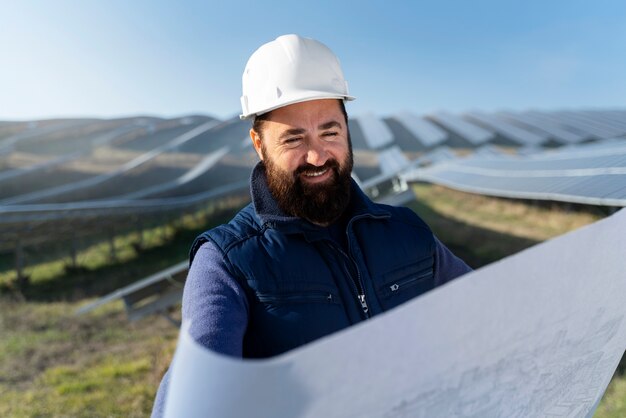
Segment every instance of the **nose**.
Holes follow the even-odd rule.
[[[319,167],[325,164],[329,157],[328,153],[321,141],[315,140],[309,142],[309,147],[306,154],[306,162],[312,165]]]

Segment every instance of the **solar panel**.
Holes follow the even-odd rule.
[[[623,141],[612,141],[613,147],[600,146],[596,144],[580,145],[576,148],[553,152],[546,152],[532,156],[511,156],[507,155],[478,158],[457,158],[438,163],[426,168],[412,170],[403,177],[408,181],[428,181],[466,191],[491,195],[517,198],[561,200],[579,203],[618,206],[626,206],[626,147]]]
[[[458,116],[450,114],[446,112],[440,112],[430,116],[431,119],[475,145],[482,144],[494,138],[494,134],[491,132],[476,125],[464,120]]]
[[[499,112],[495,114],[495,116],[508,122],[532,129],[538,132],[542,132],[547,133],[548,137],[560,143],[578,143],[585,139],[584,135],[577,134],[573,132],[563,129],[556,124],[549,121],[543,120],[527,113]]]
[[[58,196],[70,194],[79,190],[83,190],[95,187],[118,177],[150,162],[160,155],[170,151],[178,149],[187,142],[207,131],[217,125],[217,121],[210,121],[191,128],[187,127],[187,131],[173,139],[169,142],[140,155],[111,171],[106,173],[88,177],[80,180],[41,190],[34,191],[2,200],[0,203],[5,204],[12,204],[34,202],[40,202],[44,199],[53,197],[58,200]],[[158,168],[155,168],[154,172],[158,172]],[[115,190],[115,184],[111,187]],[[98,189],[99,194],[102,189]],[[179,170],[173,170],[177,173]]]
[[[365,138],[363,131],[360,124],[353,118],[348,119],[348,125],[349,127],[352,145],[355,151],[360,150],[370,150]]]
[[[379,153],[378,157],[381,170],[384,175],[394,174],[399,172],[408,166],[410,162],[405,156],[402,151],[398,146],[394,146]]]
[[[225,146],[218,150],[207,155],[197,164],[179,177],[170,182],[160,183],[153,186],[143,188],[133,192],[118,196],[115,198],[122,199],[136,199],[154,195],[180,187],[194,180],[204,174],[212,168],[230,151],[229,147]]]
[[[393,134],[394,144],[399,146],[404,152],[411,153],[421,153],[428,149],[420,140],[399,121],[393,117],[385,117],[383,120]]]
[[[517,171],[526,172],[528,176],[532,176],[534,172],[542,172],[547,171],[554,172],[560,170],[602,169],[621,168],[626,168],[626,148],[622,147],[611,153],[584,153],[562,152],[550,153],[546,152],[537,155],[526,157],[507,155],[493,155],[486,157],[478,157],[459,159],[455,159],[454,165],[468,170],[479,169],[490,171],[501,171],[501,173],[492,175],[515,176]]]
[[[617,129],[620,133],[618,135],[626,134],[626,120],[615,117],[609,112],[603,111],[582,111],[578,113],[583,115],[593,120],[598,123]]]
[[[365,114],[354,118],[361,128],[362,133],[367,144],[370,149],[378,149],[391,144],[393,141],[393,134],[387,125],[378,117],[372,114]]]
[[[93,122],[93,120],[85,119],[80,119],[78,120],[62,121],[54,123],[49,126],[40,127],[36,125],[28,129],[11,136],[3,139],[0,142],[0,153],[9,152],[18,142],[25,140],[40,137],[44,137],[49,134],[58,133],[66,130],[70,130],[74,128],[78,128],[82,126],[86,126]]]
[[[431,122],[423,118],[408,112],[404,112],[394,115],[394,118],[404,125],[424,146],[429,147],[439,144],[445,141],[448,136],[446,132]]]
[[[419,162],[422,164],[432,164],[456,158],[456,154],[452,150],[450,147],[444,146],[440,146],[433,150],[420,157]]]
[[[545,112],[532,111],[528,111],[521,114],[532,119],[548,125],[555,125],[560,131],[569,132],[574,135],[575,135],[576,139],[569,142],[576,143],[592,139],[599,137],[597,137],[584,130],[579,129],[563,120],[549,115]]]
[[[626,124],[626,111],[612,110],[608,110],[600,112],[606,117],[614,121],[618,121],[622,124]]]
[[[498,156],[502,156],[503,152],[498,148],[492,145],[488,144],[480,147],[475,150],[470,156],[470,158],[485,157]]]
[[[569,158],[576,155],[585,156],[589,156],[623,154],[626,152],[626,140],[622,139],[610,138],[612,139],[605,139],[590,143],[576,144],[562,147],[552,151],[548,151],[538,156],[545,155],[549,155],[555,158]]]
[[[599,133],[603,133],[603,137],[606,138],[617,136],[623,133],[623,129],[618,129],[608,124],[598,121],[591,117],[587,116],[582,112],[563,111],[561,112],[557,112],[557,115],[565,116],[570,118],[585,126],[590,127]]]
[[[499,119],[494,116],[479,112],[470,112],[466,114],[466,119],[477,122],[482,125],[521,145],[539,145],[549,140],[549,136],[545,134],[538,134],[518,127],[506,121]]]
[[[599,129],[582,121],[574,116],[569,115],[563,112],[551,112],[543,114],[543,118],[551,119],[564,126],[568,126],[586,134],[590,137],[595,139],[599,139],[611,137],[612,135],[603,129]]]
[[[626,206],[626,174],[568,178],[558,177],[532,178],[518,178],[486,177],[476,174],[460,173],[449,170],[445,171],[441,169],[436,172],[434,167],[417,175],[413,171],[413,178],[404,178],[408,181],[415,180],[426,181],[473,193],[513,198],[556,200],[576,203],[615,206]]]
[[[543,148],[536,146],[525,146],[521,147],[516,150],[516,154],[522,156],[527,156],[532,155],[543,152]]]

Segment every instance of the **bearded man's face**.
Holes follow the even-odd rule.
[[[336,99],[323,99],[294,104],[271,111],[271,117],[263,122],[263,139],[252,129],[251,134],[256,149],[265,167],[269,188],[282,210],[288,214],[306,219],[316,224],[325,225],[332,223],[340,217],[349,203],[350,195],[350,176],[353,165],[353,158],[348,128],[342,108]]]
[[[351,173],[353,162],[351,151],[346,159],[341,163],[333,159],[327,161],[321,168],[308,164],[301,165],[293,172],[287,172],[278,167],[267,155],[263,162],[266,168],[266,174],[269,188],[282,210],[288,214],[306,219],[316,224],[325,225],[332,223],[342,215],[349,202],[350,197]],[[308,176],[315,176],[325,172],[331,172],[324,182],[309,183],[302,179]]]

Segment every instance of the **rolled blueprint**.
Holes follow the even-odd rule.
[[[613,375],[626,347],[626,209],[606,219],[538,245],[464,276],[382,315],[279,356],[263,360],[243,360],[226,357],[203,348],[190,337],[183,327],[174,359],[165,410],[166,417],[465,417],[591,417]]]

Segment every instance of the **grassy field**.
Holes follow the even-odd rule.
[[[125,320],[121,304],[113,304],[89,315],[77,317],[72,313],[80,303],[60,302],[47,303],[37,302],[3,302],[0,347],[0,417],[144,417],[150,413],[156,386],[168,365],[174,350],[177,330],[163,318],[155,317],[140,323],[129,323]]]
[[[191,217],[163,230],[150,230],[144,238],[144,245],[140,250],[132,243],[137,239],[132,234],[118,237],[118,259],[113,263],[109,258],[106,244],[94,244],[79,255],[81,269],[66,269],[67,259],[46,261],[29,269],[32,285],[19,296],[12,291],[10,272],[0,273],[0,340],[0,417],[141,417],[149,415],[157,386],[173,355],[178,330],[163,318],[156,316],[133,323],[127,322],[121,303],[112,303],[84,316],[76,317],[73,312],[78,307],[120,286],[184,259],[193,236],[208,226],[231,218],[233,208],[210,213],[205,223]],[[547,207],[465,194],[434,186],[418,184],[413,187],[418,199],[409,206],[426,219],[438,236],[475,268],[601,218],[604,214],[565,210],[561,207]],[[623,362],[603,399],[596,417],[626,418],[626,379]]]

